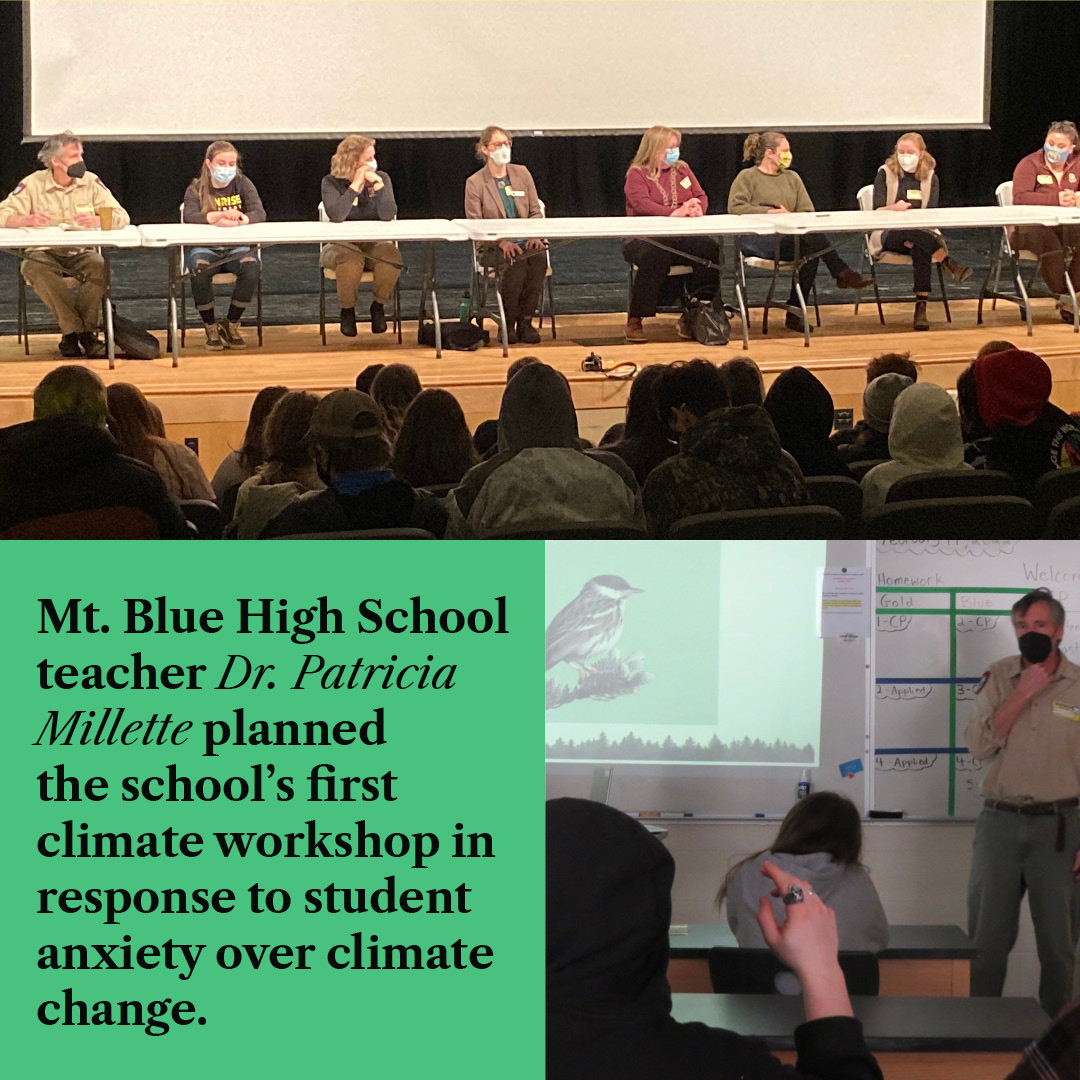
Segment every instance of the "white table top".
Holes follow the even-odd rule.
[[[57,227],[27,228],[0,228],[0,248],[13,249],[29,248],[138,247],[142,246],[142,239],[138,228],[130,225],[122,229],[103,231],[96,229],[62,229]]]
[[[464,241],[469,238],[461,229],[446,219],[403,219],[394,221],[348,221],[339,223],[314,221],[270,222],[225,228],[211,225],[174,223],[140,225],[138,229],[144,246],[157,247],[205,245],[215,247],[292,243],[361,242],[379,240],[398,241],[449,240]]]
[[[738,216],[725,214],[675,218],[659,216],[593,217],[567,217],[516,219],[454,219],[453,224],[464,229],[472,240],[479,242],[492,242],[503,239],[536,238],[555,239],[580,239],[733,235],[751,233],[771,234],[774,230],[771,221],[765,216],[748,215]]]
[[[767,216],[777,233],[783,235],[801,235],[813,232],[869,232],[880,229],[899,228],[990,228],[1011,225],[1033,224],[1058,225],[1063,208],[1044,206],[1021,205],[1008,207],[944,207],[897,212],[884,210],[773,214]]]

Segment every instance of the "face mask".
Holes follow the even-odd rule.
[[[511,149],[507,145],[491,151],[490,156],[491,160],[500,165],[505,165],[511,162]]]
[[[377,162],[375,158],[372,158],[367,164],[368,169],[373,172],[377,172],[378,168]]]
[[[789,151],[785,151],[778,155],[778,166],[781,171],[788,169],[792,163],[793,157],[792,153]]]
[[[680,150],[677,146],[676,148],[668,149],[665,154],[665,161],[670,166],[677,164],[680,159]]]
[[[83,177],[88,170],[84,161],[77,161],[68,166],[66,170],[67,174],[70,178],[77,179]]]
[[[918,166],[919,158],[919,154],[898,154],[897,159],[900,166],[906,173],[913,173]]]
[[[1050,636],[1035,631],[1031,631],[1019,636],[1018,643],[1022,657],[1030,663],[1040,663],[1048,659],[1052,651],[1052,640]]]
[[[1069,150],[1045,144],[1043,149],[1046,160],[1052,164],[1058,164],[1063,162],[1069,157]]]
[[[211,169],[211,174],[215,183],[222,186],[229,184],[235,178],[237,170],[235,166],[213,166]]]

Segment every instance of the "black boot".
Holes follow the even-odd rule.
[[[357,336],[357,325],[355,307],[341,308],[339,325],[342,335],[349,337],[353,337]]]
[[[68,358],[77,358],[83,356],[79,344],[79,334],[74,332],[63,335],[59,343],[59,352],[61,357]]]
[[[927,316],[927,301],[923,299],[916,300],[913,322],[913,329],[917,331],[927,331],[931,328]]]
[[[370,307],[371,327],[372,334],[381,334],[386,332],[388,327],[383,303],[373,302]]]

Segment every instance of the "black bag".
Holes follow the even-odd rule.
[[[704,300],[691,296],[684,301],[684,317],[697,343],[708,346],[724,346],[729,343],[731,335],[730,317],[735,315],[734,309],[716,301]]]
[[[160,356],[160,345],[156,337],[138,326],[130,320],[117,314],[114,307],[113,314],[113,332],[115,351],[117,356],[135,360],[154,360]]]
[[[463,322],[455,320],[441,320],[442,347],[447,350],[456,351],[474,351],[490,343],[490,334],[472,322]],[[417,339],[419,345],[434,348],[436,343],[434,322],[420,322]]]

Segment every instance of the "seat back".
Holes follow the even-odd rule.
[[[486,531],[482,539],[505,540],[618,539],[644,539],[646,534],[643,529],[620,522],[572,523],[559,522],[546,524],[538,522],[531,527],[514,526]]]
[[[691,516],[676,522],[671,528],[670,539],[835,539],[848,537],[851,531],[840,512],[832,506],[804,506],[718,512]]]
[[[0,540],[26,540],[143,540],[160,538],[158,524],[150,514],[134,507],[110,506],[56,514],[19,523],[0,534]]]
[[[277,540],[436,540],[435,534],[423,529],[402,527],[364,530],[348,530],[284,535],[271,538]]]
[[[179,503],[181,511],[188,522],[195,526],[198,539],[221,539],[224,525],[226,520],[220,508],[215,504],[207,500],[181,500]]]
[[[714,993],[771,994],[801,995],[801,987],[795,974],[768,949],[728,947],[710,948],[708,960],[711,981]],[[865,951],[841,950],[837,955],[850,995],[878,996],[880,983],[878,959],[875,954]]]
[[[876,459],[847,462],[849,469],[857,481],[861,480],[863,476],[873,468],[891,459],[885,458],[883,459]]]
[[[834,508],[849,522],[858,522],[861,516],[862,492],[859,483],[850,477],[842,476],[817,476],[805,478],[812,504],[819,506],[826,506]]]
[[[1015,495],[1017,491],[1016,480],[1008,473],[996,470],[956,469],[929,471],[900,479],[890,487],[886,496],[886,502],[941,498],[953,498],[998,495]]]
[[[995,196],[996,202],[999,207],[1009,207],[1013,205],[1013,183],[1011,180],[1000,183],[995,190]]]
[[[1072,467],[1052,470],[1039,477],[1035,484],[1030,498],[1042,520],[1047,520],[1055,507],[1064,501],[1080,496],[1080,467]]]
[[[1050,513],[1048,522],[1044,533],[1045,539],[1075,540],[1080,539],[1080,496],[1075,496],[1057,504]]]
[[[863,516],[863,533],[867,539],[918,540],[944,539],[951,540],[987,539],[993,537],[1010,537],[1016,539],[1030,539],[1036,535],[1036,514],[1031,502],[1015,496],[995,495],[980,497],[919,499],[887,504]]]
[[[856,198],[859,211],[869,211],[873,210],[873,184],[865,185],[858,190]]]

